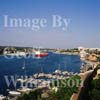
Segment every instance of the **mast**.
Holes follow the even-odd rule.
[[[24,74],[26,75],[26,69],[25,60],[24,58],[22,70],[24,70]]]
[[[64,71],[67,71],[67,67],[66,69],[67,65],[65,59],[64,62]]]
[[[59,63],[58,70],[62,69],[60,67],[60,65]]]

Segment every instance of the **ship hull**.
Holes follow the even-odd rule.
[[[43,53],[39,54],[35,54],[36,57],[43,57],[48,56],[48,53],[43,54],[45,53],[41,54]]]

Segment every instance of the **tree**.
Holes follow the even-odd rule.
[[[90,100],[100,100],[100,90],[98,90],[94,88],[95,89],[93,89],[90,91],[89,92]]]
[[[57,87],[57,82],[59,82],[58,91],[57,92],[52,94],[53,95],[49,95],[49,98],[46,100],[70,100],[71,97],[73,93],[77,93],[78,92],[77,81],[75,80],[79,80],[79,87],[81,82],[80,79],[80,77],[76,75],[77,76],[74,76],[68,79],[60,80],[52,82],[55,84],[50,83],[52,84],[50,84],[52,88],[53,86],[53,85]],[[62,80],[66,85],[66,86],[61,82]],[[69,87],[68,82],[69,81],[71,82],[70,83],[70,85]],[[74,86],[72,85],[73,83],[73,81],[75,81],[74,82]],[[56,99],[51,99],[51,98],[55,98]],[[72,82],[69,80],[73,80]]]

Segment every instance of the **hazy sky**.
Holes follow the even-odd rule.
[[[27,46],[38,47],[36,46],[55,48],[72,48],[80,46],[91,47],[100,47],[100,42],[99,44],[100,38],[100,0],[0,0],[0,45],[22,46]],[[6,28],[3,26],[4,20],[3,22],[4,18],[3,15],[8,15],[9,18],[31,18],[29,19],[36,18],[46,18],[49,24],[53,21],[52,20],[52,15],[59,15],[65,18],[69,18],[72,20],[71,21],[68,26],[67,31],[64,31],[59,28],[51,28],[50,25],[46,28],[43,28],[37,31],[34,31],[28,28],[22,28],[12,29]]]

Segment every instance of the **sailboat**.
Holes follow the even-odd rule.
[[[54,73],[57,74],[61,74],[62,73],[60,69],[60,65],[59,63],[59,68],[57,70],[56,69]]]
[[[24,59],[23,63],[24,61],[22,68],[23,71],[24,69],[24,73],[26,76],[26,70],[25,59]]]

